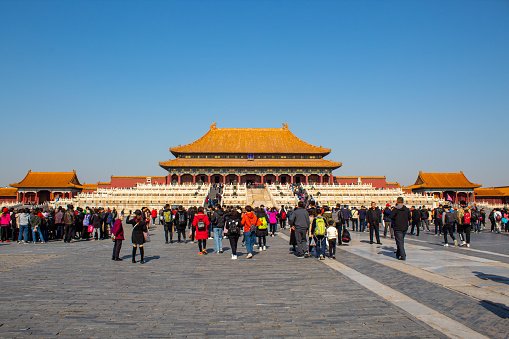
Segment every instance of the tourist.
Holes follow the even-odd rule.
[[[75,233],[74,238],[81,238],[83,234],[83,227],[84,213],[82,208],[80,207],[79,206],[76,210],[75,214],[74,233]]]
[[[269,233],[268,230],[268,225],[270,221],[270,217],[269,216],[269,221],[268,223],[267,217],[267,213],[261,208],[257,209],[256,207],[255,212],[257,218],[256,229],[256,235],[258,238],[258,250],[266,250],[266,238]],[[276,214],[274,212],[269,212],[269,214],[272,213]]]
[[[329,258],[331,259],[335,259],[336,249],[336,242],[338,235],[338,233],[336,225],[334,221],[335,220],[329,220],[328,225],[329,223],[327,230],[327,237],[329,252]]]
[[[457,212],[456,219],[458,227],[457,228],[459,236],[462,242],[461,242],[460,246],[470,247],[471,219],[471,210],[467,206],[466,202],[463,199],[460,203],[460,207]]]
[[[376,242],[377,244],[381,245],[379,233],[379,228],[381,225],[381,212],[379,208],[377,207],[375,202],[371,202],[371,208],[367,211],[366,216],[367,224],[369,228],[369,232],[370,244],[373,244],[373,233],[375,234]]]
[[[437,209],[436,207],[433,213],[434,217],[435,231],[435,236],[440,235],[442,232],[443,222],[443,218],[442,214],[444,213],[443,206],[441,203]]]
[[[27,209],[21,209],[19,214],[18,215],[19,234],[18,239],[18,243],[28,243],[29,241],[30,217],[29,210]]]
[[[342,246],[342,236],[343,224],[341,207],[339,203],[337,203],[335,209],[334,207],[331,216],[332,214],[332,219],[334,220],[336,228],[338,232],[338,246]]]
[[[210,222],[208,216],[204,212],[204,208],[200,206],[198,209],[198,213],[195,216],[193,222],[193,226],[195,229],[195,236],[198,242],[199,251],[198,255],[206,255],[207,253],[206,247],[206,243],[208,236],[210,226]]]
[[[411,235],[414,235],[414,228],[416,228],[416,236],[419,236],[420,230],[420,222],[421,220],[420,211],[415,208],[415,206],[412,206],[410,210],[412,219],[411,220]]]
[[[35,208],[32,215],[30,219],[30,223],[32,230],[32,242],[35,244],[37,241],[37,234],[39,234],[39,236],[41,243],[45,243],[45,239],[41,231],[41,219],[38,214],[39,214],[37,210]]]
[[[343,209],[342,210],[342,216],[343,224],[347,229],[349,228],[349,224],[351,217],[351,212],[347,205],[344,205]]]
[[[316,212],[317,214],[313,221],[311,225],[311,233],[314,237],[316,246],[316,253],[317,257],[321,260],[325,259],[326,240],[327,228],[327,220],[323,217],[321,209],[317,209]]]
[[[155,222],[158,215],[158,213],[156,209],[154,207],[151,212],[152,222],[153,225],[157,224]]]
[[[245,208],[245,212],[242,216],[241,223],[244,227],[244,233],[243,231],[246,247],[248,253],[247,257],[248,259],[253,257],[253,248],[255,240],[257,222],[258,222],[257,218],[253,211],[252,207],[248,205]]]
[[[277,217],[278,213],[275,207],[272,207],[269,212],[267,212],[268,217],[268,221],[270,224],[270,233],[271,237],[274,237],[275,235],[277,224]]]
[[[0,233],[1,235],[0,242],[12,242],[9,238],[9,229],[11,226],[11,216],[9,212],[7,207],[3,207],[2,210],[0,217]]]
[[[409,209],[404,205],[403,206],[404,201],[403,197],[398,197],[395,208],[392,211],[390,215],[390,219],[394,221],[393,227],[394,231],[394,236],[396,240],[397,249],[396,254],[396,258],[400,260],[406,260],[406,253],[404,247],[404,241],[405,235],[408,229],[409,224],[409,220],[411,220],[411,213]]]
[[[457,246],[457,241],[454,236],[454,227],[455,221],[454,210],[447,205],[446,204],[445,209],[442,213],[442,223],[443,227],[442,228],[444,239],[444,246],[447,247],[449,246],[447,236],[448,232],[450,234],[449,235],[454,242],[455,246]]]
[[[99,213],[99,209],[95,209],[90,221],[90,224],[93,225],[94,230],[94,234],[92,236],[92,241],[101,239],[102,231],[101,232],[102,223],[102,219]]]
[[[302,258],[310,256],[306,251],[306,240],[310,225],[310,219],[309,214],[304,208],[304,202],[299,200],[298,204],[298,208],[294,210],[291,217],[289,221],[290,226],[294,230],[297,246],[297,257]]]
[[[74,236],[74,232],[75,214],[72,205],[67,205],[67,209],[64,213],[63,219],[64,229],[64,241],[65,243],[69,243],[73,240]]]
[[[223,236],[223,232],[225,225],[225,213],[220,205],[216,205],[216,209],[211,218],[211,220],[214,242],[214,250],[216,254],[223,253],[222,242]]]
[[[93,236],[93,225],[90,224],[92,215],[90,214],[90,210],[87,208],[85,212],[86,213],[83,217],[83,232],[82,236],[85,240],[85,238],[89,238],[92,234]]]
[[[486,213],[484,209],[485,208],[481,208],[480,212],[480,216],[479,220],[480,230],[484,230],[486,227]]]
[[[501,225],[503,217],[502,213],[501,213],[500,209],[496,208],[495,208],[493,213],[494,227],[495,227],[494,231],[499,234],[501,233]],[[492,228],[493,230],[493,225]]]
[[[285,208],[282,204],[281,207],[281,208],[278,213],[278,217],[280,226],[282,229],[286,229],[286,225],[287,213]]]
[[[394,231],[392,227],[392,221],[390,217],[391,214],[393,209],[391,209],[391,205],[390,204],[386,204],[386,206],[384,210],[383,209],[383,214],[384,232],[383,237],[386,238],[387,232],[387,230],[389,230],[391,239],[394,238]]]
[[[194,217],[196,214],[196,207],[192,207],[187,211],[188,215],[188,227],[191,231],[190,233],[191,243],[194,243],[195,237],[195,229],[192,225],[193,221],[194,221]]]
[[[480,220],[481,216],[480,212],[477,208],[475,204],[473,208],[471,208],[471,218],[472,232],[479,233],[481,232]]]
[[[225,227],[232,252],[231,259],[236,261],[237,257],[237,248],[238,242],[241,232],[241,217],[235,209],[231,208],[228,212],[225,222]]]
[[[178,242],[180,243],[181,239],[181,236],[184,235],[183,239],[185,242],[185,229],[187,225],[188,221],[188,216],[186,210],[182,207],[184,206],[180,205],[174,217],[174,225],[177,231]],[[172,240],[173,234],[172,230],[173,231],[171,227],[167,228],[169,229],[165,229],[165,235],[166,243],[168,243],[168,232],[169,234],[170,240],[170,244],[174,241]]]
[[[111,235],[114,242],[113,252],[112,256],[112,260],[117,261],[122,261],[122,260],[119,256],[122,245],[122,241],[124,240],[124,231],[122,223],[122,221],[118,219],[116,219],[111,229]]]
[[[425,206],[422,206],[421,210],[420,211],[421,225],[423,232],[426,228],[427,231],[430,231],[429,226],[429,221],[428,219],[430,214],[428,210]]]
[[[361,206],[360,210],[359,211],[359,218],[360,228],[360,232],[365,232],[366,230],[366,222],[367,210],[365,206]]]
[[[359,212],[356,207],[353,207],[351,211],[352,229],[355,231],[359,231]]]
[[[168,237],[170,233],[170,239],[172,236],[172,228],[174,219],[173,217],[173,213],[170,209],[170,208],[169,204],[166,204],[163,210],[163,220],[164,230],[165,240],[165,244],[169,244]]]
[[[127,217],[126,224],[132,224],[133,226],[132,234],[131,238],[133,246],[132,257],[132,262],[136,264],[136,257],[137,247],[139,247],[141,260],[140,263],[143,264],[145,263],[144,258],[144,249],[143,245],[145,241],[145,237],[144,233],[148,233],[146,218],[139,209],[134,212],[135,216],[132,220],[131,218],[131,214]]]
[[[59,239],[63,239],[64,235],[64,226],[63,221],[64,211],[62,206],[59,206],[59,207],[56,213],[55,212],[55,217],[54,221],[56,230],[56,238]]]

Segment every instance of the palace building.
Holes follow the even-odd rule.
[[[268,184],[278,182],[282,184],[289,183],[328,183],[333,184],[332,171],[343,165],[323,158],[330,153],[331,149],[315,146],[305,142],[294,135],[289,129],[287,124],[283,124],[283,128],[268,129],[248,128],[218,128],[214,122],[207,133],[197,140],[188,144],[170,148],[170,152],[174,155],[175,159],[161,162],[158,164],[169,172],[168,183],[176,183],[180,184],[201,182],[206,183],[229,183]]]

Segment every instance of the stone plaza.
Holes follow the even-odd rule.
[[[215,254],[211,249],[213,240],[208,240],[209,256],[198,256],[197,244],[165,244],[161,225],[152,228],[150,243],[145,244],[146,265],[131,263],[130,225],[125,225],[126,236],[121,254],[122,262],[111,261],[112,241],[77,241],[73,243],[51,242],[44,244],[0,244],[1,295],[0,322],[0,338],[30,337],[81,337],[85,338],[128,337],[158,338],[163,337],[215,338],[232,337],[262,338],[271,337],[408,338],[509,338],[509,259],[508,236],[490,233],[472,234],[472,248],[442,247],[442,238],[423,231],[419,237],[407,235],[407,261],[401,262],[394,258],[394,241],[382,238],[383,245],[369,245],[368,233],[353,233],[351,244],[338,247],[337,260],[298,259],[289,250],[288,231],[284,230],[268,240],[268,249],[246,259],[245,247],[239,246],[239,259],[231,261],[228,240],[223,240],[224,254]]]

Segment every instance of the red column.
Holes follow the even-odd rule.
[[[179,184],[180,186],[181,182],[181,174],[178,174],[177,184]]]
[[[294,174],[291,174],[290,177],[291,177],[290,184],[294,184]]]
[[[241,182],[241,176],[239,173],[238,178],[238,183],[240,186]]]
[[[277,174],[275,176],[276,178],[276,180],[279,184],[279,175]]]
[[[329,177],[329,182],[332,186],[334,183],[334,178],[332,174],[330,174]]]
[[[456,190],[455,195],[455,199],[454,203],[458,203],[458,194]]]
[[[323,184],[323,174],[320,174],[320,184]]]
[[[212,175],[208,174],[208,183],[211,184],[211,176]]]
[[[193,184],[196,184],[196,174],[193,174]]]
[[[38,204],[39,204],[39,196],[37,190],[35,193],[35,203]]]
[[[261,184],[264,184],[264,176],[262,173],[260,177],[261,177]]]
[[[223,184],[226,184],[226,174],[223,174]]]
[[[307,182],[309,182],[308,179],[308,174],[306,174],[305,177],[306,181],[306,185],[310,184]]]

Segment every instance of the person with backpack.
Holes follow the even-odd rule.
[[[195,229],[195,236],[198,242],[199,251],[198,255],[204,255],[208,254],[206,247],[206,242],[208,238],[209,231],[210,225],[210,221],[208,217],[205,213],[204,208],[200,206],[198,209],[198,213],[195,216],[193,222],[193,226]]]
[[[269,220],[267,214],[264,209],[261,208],[257,209],[259,208],[255,209],[255,213],[257,218],[256,229],[256,235],[258,238],[258,251],[262,251],[266,250],[266,238],[269,233],[268,230]]]
[[[341,208],[340,204],[336,204],[336,206],[333,210],[331,214],[332,220],[334,221],[338,234],[338,246],[342,246],[342,238],[343,224]]]
[[[449,246],[447,238],[447,237],[448,232],[455,245],[456,246],[458,245],[457,241],[454,236],[454,224],[456,220],[455,219],[454,210],[448,206],[446,204],[445,209],[442,213],[442,221],[443,227],[442,227],[444,239],[444,246],[447,247]]]
[[[460,207],[456,213],[457,219],[456,219],[458,227],[457,226],[459,236],[462,242],[460,246],[470,247],[471,220],[471,210],[467,206],[466,202],[463,199],[460,203]]]
[[[440,204],[438,208],[435,208],[434,213],[433,211],[434,216],[435,232],[435,236],[443,234],[442,233],[443,222],[443,218],[442,214],[444,213],[443,207],[444,206]]]
[[[70,243],[73,239],[74,235],[74,231],[75,215],[72,205],[67,205],[67,209],[64,213],[63,219],[64,229],[64,243]]]
[[[393,210],[390,204],[386,204],[386,206],[383,212],[384,232],[383,237],[386,238],[387,232],[387,230],[389,230],[391,239],[394,238],[394,230],[392,226],[392,221],[390,217],[391,214]]]
[[[282,229],[286,229],[286,225],[287,213],[285,208],[282,204],[280,211],[279,209],[278,217],[280,225],[280,226]]]
[[[412,218],[411,221],[411,235],[414,235],[414,228],[416,228],[416,236],[419,236],[420,230],[420,222],[421,220],[420,211],[413,206],[410,208]]]
[[[351,211],[352,229],[354,231],[359,231],[359,213],[356,207],[353,207]]]
[[[348,229],[349,228],[349,224],[351,217],[351,212],[347,205],[344,205],[344,206],[341,212],[342,214],[343,225]]]
[[[242,230],[241,227],[241,217],[235,209],[231,208],[228,213],[226,217],[225,223],[225,227],[232,252],[231,259],[236,261],[237,257],[237,251],[238,241]]]
[[[211,218],[211,222],[212,226],[214,242],[214,250],[216,254],[223,253],[222,242],[223,237],[223,233],[225,226],[225,213],[221,206],[216,204],[216,209]]]
[[[316,253],[317,257],[321,260],[325,260],[326,239],[327,229],[328,225],[326,220],[323,216],[321,209],[316,209],[317,214],[313,220],[311,227],[311,232],[314,236],[316,247]]]
[[[425,230],[430,231],[429,226],[429,222],[428,217],[429,219],[429,213],[428,209],[424,206],[423,205],[420,211],[421,222],[421,226],[423,231]]]
[[[403,197],[398,197],[395,208],[392,211],[390,215],[390,219],[394,221],[393,226],[394,231],[394,235],[396,242],[397,247],[396,256],[397,260],[406,260],[406,253],[404,247],[404,240],[409,224],[409,220],[411,220],[411,213],[409,209],[404,205],[404,201]]]
[[[268,216],[268,221],[270,225],[270,236],[274,238],[275,234],[277,226],[277,215],[278,213],[275,207],[273,207],[266,213]]]
[[[367,211],[366,216],[367,224],[369,228],[370,245],[371,244],[373,244],[373,232],[375,235],[377,245],[381,245],[379,232],[379,228],[381,225],[381,212],[379,208],[377,207],[375,202],[371,202],[371,208]]]
[[[472,231],[475,233],[480,233],[481,231],[480,221],[481,217],[480,213],[476,206],[474,204],[474,208],[471,209],[471,219]]]
[[[132,258],[132,263],[136,263],[136,255],[138,246],[140,250],[141,265],[145,263],[144,258],[144,249],[143,245],[145,242],[145,234],[148,234],[147,220],[145,216],[142,211],[138,209],[134,213],[135,217],[131,219],[131,213],[127,218],[126,223],[133,225],[132,235],[131,236],[131,240],[133,245]]]
[[[246,249],[248,253],[247,257],[248,259],[253,257],[253,249],[255,238],[257,228],[258,220],[257,216],[253,212],[253,208],[249,205],[245,207],[245,212],[242,216],[241,223],[244,228],[243,232],[245,241]]]
[[[124,239],[124,231],[121,220],[117,219],[113,224],[112,228],[111,229],[111,235],[114,242],[113,252],[112,256],[112,260],[116,261],[120,261],[124,260],[119,257],[121,248],[122,246],[122,242]]]
[[[329,259],[335,259],[336,249],[336,241],[338,237],[338,232],[334,220],[333,221],[332,219],[328,221],[328,225],[326,237],[328,242],[329,254]]]
[[[496,208],[495,208],[493,212],[494,227],[494,231],[499,234],[501,233],[501,225],[503,217],[502,213],[501,213],[500,209]]]
[[[171,221],[169,227],[165,227],[165,239],[168,244],[168,233],[169,235],[169,244],[173,243],[173,227],[177,230],[178,236],[178,240],[180,240],[180,236],[183,233],[185,234],[185,231],[181,231],[187,226],[188,217],[186,211],[181,204],[178,209],[173,218],[173,224]],[[163,212],[163,214],[166,213],[172,214],[171,209],[167,212]],[[179,229],[181,234],[179,236]]]
[[[304,202],[299,200],[298,204],[298,208],[294,210],[290,219],[289,222],[290,225],[295,232],[295,234],[297,245],[297,257],[300,258],[309,257],[309,255],[306,251],[306,240],[310,225],[310,219],[309,214],[304,207]]]

